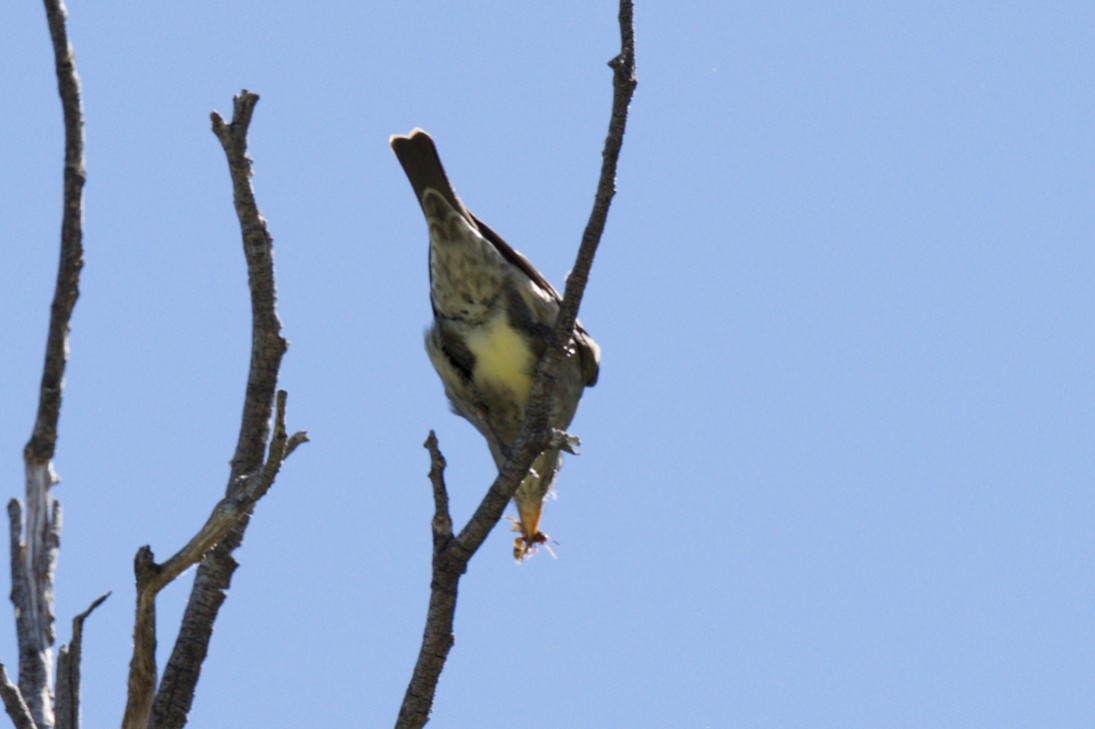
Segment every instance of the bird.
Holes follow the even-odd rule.
[[[391,136],[390,144],[407,177],[428,224],[430,297],[433,320],[425,335],[426,352],[441,381],[453,412],[469,421],[484,437],[497,468],[501,469],[511,452],[525,414],[535,368],[545,350],[560,308],[561,297],[544,276],[525,258],[465,207],[449,180],[431,136],[417,127],[410,134]],[[543,502],[552,492],[564,450],[578,439],[555,438],[537,458],[513,495],[519,518],[514,521],[514,557],[519,563],[549,540],[539,529]],[[596,385],[600,366],[600,348],[580,323],[576,322],[555,386],[548,425],[561,433],[569,426],[585,388]]]

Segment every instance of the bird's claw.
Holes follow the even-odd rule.
[[[579,438],[560,429],[553,428],[549,441],[549,446],[573,455],[580,455],[578,448],[581,444]]]

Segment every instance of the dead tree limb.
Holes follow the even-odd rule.
[[[157,564],[149,547],[142,548],[136,556],[137,604],[127,706],[123,722],[125,729],[181,727],[185,724],[217,615],[237,564],[231,555],[241,544],[253,507],[272,485],[284,460],[308,437],[302,431],[289,436],[285,429],[285,392],[276,390],[280,363],[287,346],[276,310],[276,292],[273,261],[273,242],[256,204],[251,184],[252,162],[247,155],[247,134],[258,96],[245,90],[236,96],[230,124],[215,112],[211,115],[213,131],[225,151],[232,183],[234,204],[241,228],[252,308],[252,351],[239,435],[225,494],[203,526],[181,550],[162,564]],[[155,595],[188,567],[201,561],[175,644],[157,689],[155,657]]]
[[[19,693],[39,729],[54,726],[54,717],[50,687],[55,633],[53,586],[58,555],[62,508],[51,492],[59,480],[53,468],[68,346],[69,324],[79,292],[79,277],[83,262],[82,233],[82,193],[85,180],[83,126],[79,80],[65,25],[67,13],[62,0],[44,0],[52,47],[65,128],[62,220],[60,254],[34,429],[24,449],[26,520],[23,540],[23,510],[15,499],[9,505],[12,587],[11,599],[15,607],[19,658]]]
[[[16,729],[37,729],[29,710],[17,686],[11,682],[4,666],[0,663],[0,694],[6,710]]]
[[[514,444],[513,452],[466,526],[453,538],[443,475],[444,461],[432,432],[425,445],[432,456],[430,477],[435,496],[435,514],[432,520],[434,543],[430,602],[420,652],[395,725],[397,729],[416,729],[427,724],[441,671],[453,642],[452,629],[460,577],[466,570],[469,561],[501,518],[503,511],[535,459],[555,435],[548,426],[551,397],[557,373],[563,361],[597,247],[602,236],[615,189],[616,173],[630,102],[636,86],[633,11],[633,0],[621,0],[619,14],[621,53],[608,63],[613,70],[614,95],[608,133],[604,146],[601,171],[592,211],[584,232],[575,265],[567,281],[564,297],[548,348],[538,364],[522,428]]]
[[[155,600],[159,592],[188,569],[202,560],[248,515],[273,484],[282,464],[299,445],[307,440],[306,434],[299,432],[289,437],[285,429],[286,391],[280,390],[277,395],[274,429],[266,461],[258,470],[242,477],[230,487],[229,492],[215,507],[206,521],[189,541],[173,556],[161,564],[156,563],[151,548],[147,546],[141,548],[134,559],[137,588],[137,605],[134,633],[134,647],[130,667],[127,705],[123,723],[125,729],[146,727],[153,704],[156,680],[155,650],[156,646]]]
[[[109,592],[98,598],[82,613],[73,618],[72,638],[68,646],[62,646],[59,652],[55,696],[56,729],[80,729],[80,708],[82,636],[84,621],[110,596]]]

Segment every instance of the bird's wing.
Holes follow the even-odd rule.
[[[434,189],[439,194],[492,244],[504,259],[527,276],[529,280],[557,305],[561,302],[562,297],[539,271],[520,253],[515,250],[487,225],[470,213],[460,200],[446,174],[435,145],[429,134],[417,128],[407,135],[390,137],[390,144],[408,178],[421,206],[423,195],[427,189]],[[598,380],[600,352],[597,345],[581,325],[576,323],[575,339],[581,359],[583,379],[586,386],[593,386]]]
[[[538,270],[520,253],[507,244],[499,235],[472,214],[473,219],[484,238],[490,242],[509,263],[521,271],[556,304],[556,313],[562,297]],[[576,321],[575,332],[575,341],[581,361],[583,385],[590,387],[596,384],[599,374],[600,348],[580,323]]]

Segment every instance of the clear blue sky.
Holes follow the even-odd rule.
[[[574,425],[585,454],[568,460],[543,522],[559,553],[514,566],[507,532],[493,534],[462,583],[454,649],[440,685],[432,727],[1089,727],[1095,725],[1094,515],[1095,21],[1089,3],[658,3],[638,5],[639,78],[612,213],[581,316],[605,352],[600,384],[586,395]],[[242,87],[261,93],[251,134],[257,196],[275,239],[291,427],[311,432],[255,515],[202,677],[191,726],[391,726],[416,654],[428,595],[431,501],[423,439],[433,427],[447,456],[455,516],[465,519],[493,476],[488,450],[470,426],[449,413],[421,343],[428,317],[425,225],[386,139],[420,125],[434,135],[463,200],[560,285],[569,269],[592,199],[611,96],[607,62],[619,47],[613,2],[511,3],[75,2],[70,8],[87,118],[86,267],[75,317],[58,455],[65,523],[57,590],[60,635],[97,594],[115,592],[88,625],[84,651],[86,725],[116,726],[121,718],[133,612],[132,555],[147,542],[163,559],[184,543],[222,493],[237,430],[250,339],[245,272],[224,158],[207,119]],[[0,12],[0,465],[4,494],[22,494],[21,450],[32,424],[60,221],[61,125],[43,9],[10,2]],[[191,576],[160,598],[160,653],[168,653]],[[11,629],[0,631],[0,657],[13,671],[17,658]]]

